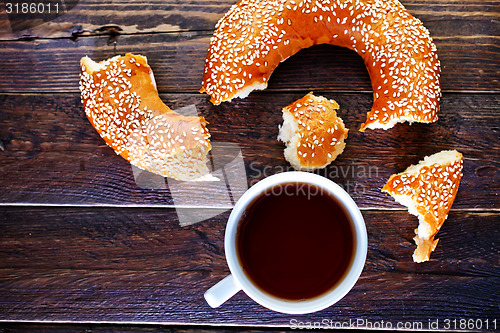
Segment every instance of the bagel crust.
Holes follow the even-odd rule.
[[[409,212],[419,218],[419,226],[415,231],[416,235],[414,239],[417,247],[413,255],[414,262],[423,262],[428,260],[431,253],[437,247],[438,239],[433,239],[442,226],[447,217],[456,196],[462,176],[463,164],[463,155],[455,150],[447,150],[425,157],[423,161],[409,167],[402,173],[392,175],[382,189],[382,191],[389,194],[398,202],[407,207]]]
[[[330,44],[349,48],[355,51],[363,58],[371,79],[374,102],[372,108],[360,130],[381,128],[386,129],[393,127],[395,123],[407,121],[428,123],[436,121],[441,94],[440,87],[440,65],[435,46],[428,31],[420,21],[407,12],[403,5],[396,0],[338,0],[334,1],[318,0],[242,0],[233,6],[217,24],[206,58],[201,92],[207,92],[211,97],[211,102],[216,104],[238,97],[245,97],[254,89],[265,89],[272,73],[279,64],[300,50],[318,44]]]
[[[80,86],[82,102],[88,119],[106,143],[120,155],[137,167],[159,175],[182,180],[201,180],[205,177],[209,177],[209,170],[207,166],[207,154],[211,148],[209,140],[210,135],[206,127],[207,123],[203,117],[186,117],[175,112],[163,103],[158,95],[153,73],[144,56],[128,54],[124,56],[119,56],[97,63],[87,57],[81,58],[81,67]]]
[[[283,117],[284,121],[283,125],[280,129],[278,139],[286,143],[286,147],[284,153],[285,158],[296,170],[311,171],[325,167],[335,160],[343,151],[345,147],[345,140],[348,135],[348,131],[345,127],[342,119],[338,117],[336,111],[340,106],[334,101],[321,96],[315,96],[312,92],[289,105],[283,109]]]

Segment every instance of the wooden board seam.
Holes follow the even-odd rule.
[[[200,209],[221,210],[221,213],[225,211],[233,209],[233,206],[205,206],[183,205],[171,205],[167,204],[163,205],[145,204],[132,204],[128,205],[112,204],[71,204],[63,203],[59,204],[55,203],[29,203],[15,202],[11,203],[5,202],[0,202],[0,208],[17,207],[22,207],[41,208],[45,207],[62,208],[103,208],[101,209],[112,208],[149,209]],[[488,213],[495,214],[500,213],[500,208],[479,208],[457,209],[452,208],[449,212],[456,213]],[[402,211],[407,211],[407,208],[391,207],[393,208],[367,207],[360,207],[359,209],[366,212],[373,211],[380,211],[378,212],[389,211],[393,212]]]

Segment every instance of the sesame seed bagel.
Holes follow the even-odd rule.
[[[430,253],[434,250],[438,242],[434,238],[446,219],[457,193],[462,174],[463,164],[463,155],[455,150],[441,152],[426,157],[419,164],[408,167],[403,173],[392,175],[382,190],[390,195],[398,202],[407,207],[409,212],[419,218],[419,226],[415,231],[416,235],[414,239],[417,247],[413,255],[414,262],[421,262],[429,260]]]
[[[338,104],[334,101],[321,96],[314,96],[312,92],[284,108],[283,113],[284,122],[280,129],[278,139],[286,143],[286,147],[284,153],[285,158],[295,169],[309,171],[325,167],[333,161],[343,152],[348,131],[344,126],[342,119],[338,117],[335,110],[339,108]]]
[[[371,79],[374,101],[372,108],[360,130],[381,128],[386,129],[393,127],[395,123],[407,121],[428,123],[436,121],[440,98],[440,65],[434,44],[427,29],[396,0],[241,0],[229,10],[218,23],[210,44],[206,59],[201,92],[207,92],[215,105],[239,97],[246,97],[253,89],[266,89],[269,78],[278,64],[302,49],[317,44],[330,44],[349,48],[355,51],[363,58]]]
[[[201,178],[209,173],[207,165],[207,154],[211,147],[209,140],[210,135],[206,127],[207,123],[203,117],[185,117],[173,111],[163,103],[158,95],[153,73],[144,56],[128,54],[124,56],[119,56],[97,63],[87,57],[81,58],[81,73],[80,86],[82,102],[88,119],[107,144],[133,165],[156,174],[182,180],[193,180]]]

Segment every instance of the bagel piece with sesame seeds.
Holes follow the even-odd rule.
[[[457,193],[462,175],[463,163],[463,155],[455,150],[447,150],[426,157],[416,165],[409,166],[403,173],[392,175],[381,191],[388,193],[398,202],[407,207],[409,212],[419,218],[419,226],[415,231],[416,235],[414,239],[417,246],[412,258],[416,262],[423,262],[429,260],[430,253],[436,248],[439,239],[433,239],[442,226],[448,215]]]
[[[127,54],[123,56],[117,56],[98,63],[87,57],[81,59],[80,89],[82,102],[88,119],[107,144],[123,157],[135,166],[162,176],[183,180],[202,180],[210,175],[207,165],[207,154],[211,148],[209,140],[210,135],[206,127],[207,123],[203,117],[189,117],[178,114],[163,103],[159,97],[152,71],[145,56]]]
[[[284,121],[279,131],[278,140],[285,142],[286,146],[284,153],[285,159],[297,170],[311,171],[325,167],[337,158],[343,151],[345,147],[344,141],[347,137],[348,133],[341,118],[337,116],[336,110],[339,109],[339,105],[334,101],[321,96],[315,96],[312,92],[289,105],[283,109],[283,117]]]
[[[435,46],[427,29],[396,0],[240,0],[217,23],[206,58],[201,92],[207,92],[211,97],[211,102],[216,105],[237,97],[244,98],[253,90],[266,88],[271,74],[280,63],[300,50],[318,44],[330,44],[349,48],[357,52],[363,59],[371,79],[374,102],[365,122],[360,129],[388,129],[401,121],[430,123],[436,121],[441,96],[440,81],[440,64]]]

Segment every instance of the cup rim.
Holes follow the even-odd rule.
[[[332,181],[320,175],[299,171],[289,171],[270,176],[260,181],[245,192],[235,205],[228,220],[225,235],[225,248],[226,260],[230,270],[236,281],[244,292],[256,302],[267,308],[278,312],[292,314],[304,314],[318,311],[333,305],[341,299],[350,291],[357,281],[364,267],[367,253],[368,242],[366,228],[362,214],[354,201],[344,189]],[[249,203],[266,189],[287,182],[307,183],[318,186],[326,190],[339,201],[349,216],[355,233],[356,244],[352,262],[349,269],[340,282],[330,290],[320,296],[310,299],[298,301],[280,299],[267,293],[256,287],[243,271],[240,265],[235,245],[236,235],[241,215]]]

